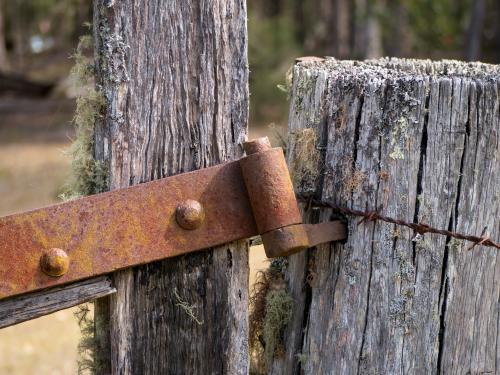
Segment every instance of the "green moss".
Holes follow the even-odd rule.
[[[94,88],[94,68],[89,57],[85,53],[92,45],[90,36],[82,36],[74,56],[75,64],[71,71],[74,80],[81,90],[76,100],[76,111],[73,121],[76,128],[76,137],[69,151],[72,158],[72,173],[62,195],[63,199],[67,200],[101,192],[107,190],[107,170],[104,164],[94,159],[94,133],[95,123],[102,115],[106,102],[103,94]]]
[[[76,51],[72,56],[75,61],[75,64],[72,68],[70,74],[78,80],[79,82],[86,83],[93,79],[94,75],[94,71],[93,67],[85,53],[92,48],[92,39],[90,35],[84,35],[80,37],[78,45]]]
[[[78,350],[79,358],[77,362],[79,375],[88,374],[93,374],[96,372],[94,359],[95,355],[94,323],[91,311],[91,303],[87,303],[79,306],[77,311],[75,313],[75,317],[77,318],[81,333],[81,338],[78,345]]]
[[[266,298],[266,312],[264,320],[263,332],[263,336],[265,344],[264,356],[266,367],[267,369],[271,364],[273,358],[278,347],[282,342],[282,336],[285,328],[292,316],[293,310],[293,300],[286,290],[279,290],[277,291],[270,291]]]
[[[286,258],[275,258],[268,269],[258,272],[250,297],[249,338],[251,361],[251,373],[260,374],[266,374],[274,356],[282,353],[284,349],[283,340],[283,334],[286,326],[292,317],[293,307],[293,298],[289,295],[283,273],[287,266],[287,262]]]
[[[277,271],[281,274],[284,274],[288,266],[288,258],[286,257],[276,257],[271,259],[271,268]]]

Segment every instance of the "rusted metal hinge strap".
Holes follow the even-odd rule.
[[[80,199],[33,211],[0,218],[0,299],[112,272],[119,269],[172,257],[261,234],[268,256],[287,255],[318,243],[345,238],[345,229],[342,224],[335,222],[316,227],[303,224],[282,150],[278,148],[271,148],[266,138],[245,144],[247,156],[240,160],[131,187]]]

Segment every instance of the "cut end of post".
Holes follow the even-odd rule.
[[[318,62],[322,62],[326,59],[325,58],[313,56],[302,56],[304,57],[299,57],[295,59],[295,63],[303,63]]]

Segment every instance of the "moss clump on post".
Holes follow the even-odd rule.
[[[73,120],[76,127],[76,137],[69,151],[72,158],[72,175],[61,198],[66,200],[105,191],[107,187],[107,171],[105,166],[94,158],[94,129],[95,121],[99,118],[106,103],[104,96],[94,88],[94,68],[90,59],[84,53],[92,47],[92,39],[88,35],[81,38],[74,56],[75,64],[71,71],[75,84],[79,86],[79,93],[76,100],[76,112]]]
[[[283,278],[283,263],[287,261],[283,258],[278,258],[278,261],[274,260],[270,267],[263,271],[259,271],[250,299],[251,306],[250,323],[250,348],[252,373],[259,374],[265,373],[271,364],[273,357],[283,351],[283,337],[284,329],[291,319],[293,311],[293,300],[286,288],[286,284]]]
[[[94,358],[95,358],[94,322],[93,318],[92,318],[91,303],[87,303],[79,306],[74,314],[78,321],[81,333],[81,337],[78,346],[78,351],[79,357],[77,362],[79,375],[88,374],[95,374],[96,370]]]
[[[292,316],[293,310],[293,300],[286,290],[278,290],[276,291],[270,291],[266,297],[266,312],[264,320],[263,332],[263,336],[265,344],[264,356],[266,367],[267,369],[269,367],[276,352],[281,344],[283,332],[286,326],[289,322]]]

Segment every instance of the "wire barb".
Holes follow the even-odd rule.
[[[337,212],[341,213],[345,215],[363,217],[358,223],[359,226],[362,222],[382,221],[400,226],[404,226],[409,228],[421,235],[428,233],[432,233],[472,242],[472,245],[466,250],[470,250],[474,247],[479,245],[497,248],[500,249],[500,244],[492,240],[489,236],[485,235],[486,231],[486,227],[480,237],[478,236],[468,235],[443,229],[434,228],[424,223],[414,223],[386,216],[380,214],[380,209],[376,211],[363,211],[339,206],[331,202],[316,199],[309,196],[298,194],[297,199],[308,204],[308,206],[330,208]]]

